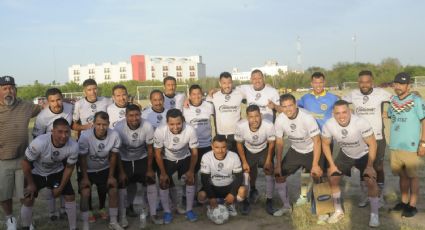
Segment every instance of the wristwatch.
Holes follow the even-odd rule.
[[[425,141],[424,140],[420,140],[420,147],[425,147]]]

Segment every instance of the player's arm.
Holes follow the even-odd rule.
[[[26,190],[24,196],[29,198],[32,199],[34,198],[36,191],[36,187],[34,183],[33,178],[31,171],[32,170],[31,163],[26,156],[21,162],[21,166],[23,171],[24,177],[27,183],[27,185],[25,189]]]
[[[79,121],[74,120],[72,123],[72,129],[76,131],[82,131],[90,128],[94,125],[91,123],[89,123],[85,125],[81,125]]]
[[[281,176],[281,164],[283,157],[284,142],[283,137],[281,137],[277,136],[276,139],[275,143],[276,153],[276,161],[275,168],[274,172],[275,176]]]
[[[61,180],[58,187],[53,189],[53,195],[55,198],[59,197],[62,193],[62,192],[66,185],[69,181],[72,175],[75,166],[75,162],[74,164],[70,164],[68,162],[65,166]]]
[[[115,172],[115,168],[116,168],[119,157],[118,158],[118,153],[116,152],[111,151],[109,155],[109,173],[108,178],[109,176],[108,180],[110,178],[114,178]]]
[[[250,170],[249,167],[246,157],[246,155],[244,149],[243,142],[237,141],[236,140],[236,145],[239,157],[240,157],[242,163],[242,167],[244,171],[244,172],[249,173]]]
[[[188,183],[188,184],[193,185],[195,181],[194,180],[194,176],[195,168],[198,158],[198,147],[199,143],[197,138],[196,131],[192,128],[191,130],[190,128],[190,133],[189,146],[191,154],[190,160],[190,164],[189,169],[186,173],[186,179]]]
[[[367,167],[373,167],[373,164],[376,158],[377,147],[377,143],[374,134],[372,133],[373,134],[367,137],[363,138],[365,142],[368,146],[369,151],[368,156],[368,162]]]
[[[311,172],[312,176],[317,177],[321,177],[323,172],[319,165],[319,162],[322,150],[321,139],[319,134],[313,137],[312,136],[313,144],[313,157],[312,168]]]
[[[155,154],[155,159],[158,167],[160,171],[160,178],[159,176],[160,182],[160,187],[163,188],[167,182],[168,184],[169,178],[166,172],[162,156],[162,148],[156,148],[156,147],[154,148]]]
[[[331,175],[335,173],[342,174],[336,166],[333,159],[332,154],[331,148],[330,146],[332,141],[331,138],[326,137],[322,136],[321,139],[322,149],[326,159],[328,161],[329,165],[329,170],[328,168],[329,174],[329,176],[333,176]]]
[[[117,157],[117,164],[119,172],[119,183],[123,185],[125,185],[127,180],[127,178],[123,165],[120,155],[118,156]]]
[[[147,159],[147,172],[146,176],[150,178],[155,178],[155,175],[153,169],[153,160],[155,156],[154,155],[154,151],[153,144],[147,144],[147,154],[148,152]]]
[[[424,117],[421,121],[421,136],[419,145],[418,150],[418,156],[425,156],[425,147],[422,147],[422,144],[425,143],[425,119]]]

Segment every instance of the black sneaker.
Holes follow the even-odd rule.
[[[246,198],[242,203],[241,214],[243,215],[247,215],[249,214],[251,209],[249,201]]]
[[[134,217],[138,217],[138,215],[134,209],[133,205],[129,205],[131,206],[127,207],[126,212],[126,216],[134,218]]]
[[[407,217],[407,218],[415,216],[417,213],[418,212],[416,207],[411,206],[407,204],[405,208],[403,210],[401,216],[403,217]]]
[[[258,190],[254,188],[255,189],[251,189],[249,196],[249,202],[255,204],[257,201],[259,197],[259,193]]]
[[[391,209],[389,210],[392,211],[398,211],[396,212],[400,211],[403,211],[408,204],[406,204],[402,202],[401,202],[397,204]]]
[[[275,211],[274,207],[273,209],[273,204],[272,199],[268,198],[267,197],[266,204],[266,211],[269,215],[273,215]]]

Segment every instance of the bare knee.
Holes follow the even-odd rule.
[[[201,191],[199,192],[198,193],[197,198],[199,202],[203,204],[204,203],[207,201],[207,196],[205,191]]]

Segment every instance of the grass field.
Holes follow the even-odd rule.
[[[359,178],[359,174],[357,170],[353,170],[354,175],[350,178],[346,177],[341,188],[343,192],[346,215],[344,219],[337,224],[321,226],[316,224],[317,216],[311,215],[309,204],[295,208],[291,215],[280,217],[273,217],[267,214],[264,209],[265,201],[264,193],[265,191],[265,181],[264,174],[260,173],[257,182],[257,187],[262,195],[260,201],[252,207],[251,215],[247,216],[237,216],[224,225],[220,226],[215,225],[207,219],[204,208],[196,206],[195,210],[199,215],[199,221],[194,223],[190,223],[182,216],[175,214],[173,223],[170,225],[154,226],[149,224],[147,229],[201,229],[205,230],[214,229],[228,229],[232,230],[239,229],[292,229],[305,230],[310,229],[314,230],[331,229],[367,229],[369,218],[369,207],[365,208],[358,208],[357,203],[360,197]],[[408,219],[401,219],[400,214],[390,213],[387,210],[394,205],[399,200],[398,178],[394,176],[390,173],[388,150],[385,158],[386,182],[385,197],[387,204],[384,208],[380,209],[381,225],[379,229],[425,229],[425,204],[424,200],[425,196],[425,170],[421,168],[420,175],[420,199],[418,205],[419,213],[414,218]],[[54,230],[67,228],[67,222],[63,220],[51,222],[48,217],[46,204],[41,195],[37,201],[34,210],[34,218],[38,229]],[[294,202],[299,195],[300,181],[300,172],[289,177],[288,181],[288,185],[291,201]],[[103,221],[92,224],[92,229],[107,229],[107,222]],[[128,229],[138,229],[138,218],[129,218],[130,226]],[[385,120],[385,134],[388,141],[389,129],[390,124],[389,120]],[[17,200],[14,203],[14,213],[18,215],[20,206]],[[274,201],[276,208],[280,204],[280,200],[275,192]],[[423,95],[425,95],[425,88],[417,90]],[[337,91],[336,94],[341,95],[346,92]],[[141,100],[141,105],[145,106],[147,102]],[[140,191],[136,202],[140,203]],[[96,208],[97,198],[93,199]],[[4,229],[4,225],[0,225],[0,229]],[[73,180],[75,186],[75,174]],[[297,93],[297,98],[301,95]],[[339,151],[336,147],[335,152]],[[1,212],[0,216],[4,216]]]

